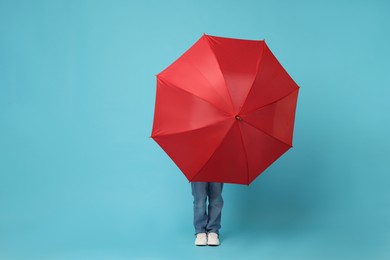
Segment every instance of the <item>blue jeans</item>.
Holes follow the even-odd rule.
[[[223,205],[222,191],[223,187],[223,183],[207,182],[191,182],[192,194],[194,198],[193,206],[194,212],[194,219],[193,223],[195,228],[195,234],[202,233],[214,232],[218,234],[221,227],[221,213]],[[206,202],[208,196],[208,207],[206,207]],[[206,208],[209,210],[206,212]]]

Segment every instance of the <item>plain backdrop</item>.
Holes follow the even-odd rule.
[[[333,0],[324,1],[228,0],[139,1],[101,0],[36,1],[0,0],[0,259],[94,259],[300,259],[390,259],[390,137],[390,72],[390,4],[384,0],[363,1]],[[189,183],[171,160],[150,137],[155,97],[155,76],[188,49],[204,33],[220,36],[251,39],[264,39],[281,63],[301,88],[298,101],[293,147],[249,186],[226,184],[224,188],[225,207],[222,212],[221,247],[195,247],[192,220],[192,198]]]

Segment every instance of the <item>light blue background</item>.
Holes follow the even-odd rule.
[[[217,259],[390,259],[390,177],[389,173],[390,133],[390,65],[390,5],[385,1],[244,1],[107,1],[1,1],[0,6],[0,259],[199,259],[207,256]],[[235,38],[264,39],[285,68],[301,87],[296,118],[294,147],[249,186],[226,185],[224,191],[225,204],[221,234],[222,244],[219,248],[198,248],[193,245],[192,199],[188,182],[168,157],[149,137],[152,125],[155,93],[155,74],[164,69],[194,43],[204,33]]]

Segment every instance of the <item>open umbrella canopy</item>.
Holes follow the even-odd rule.
[[[276,59],[264,41],[236,39],[203,35],[195,44],[173,63],[157,75],[157,87],[152,137],[170,157],[191,182],[201,181],[249,184],[269,166],[292,146],[292,142],[296,105],[299,87]]]

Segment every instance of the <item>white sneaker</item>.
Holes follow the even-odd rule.
[[[206,233],[198,233],[197,235],[196,233],[195,245],[198,246],[206,246],[207,244],[207,238]]]
[[[220,244],[219,237],[217,233],[211,232],[209,233],[208,234],[208,239],[207,237],[208,243],[208,245],[211,246],[219,246]]]

